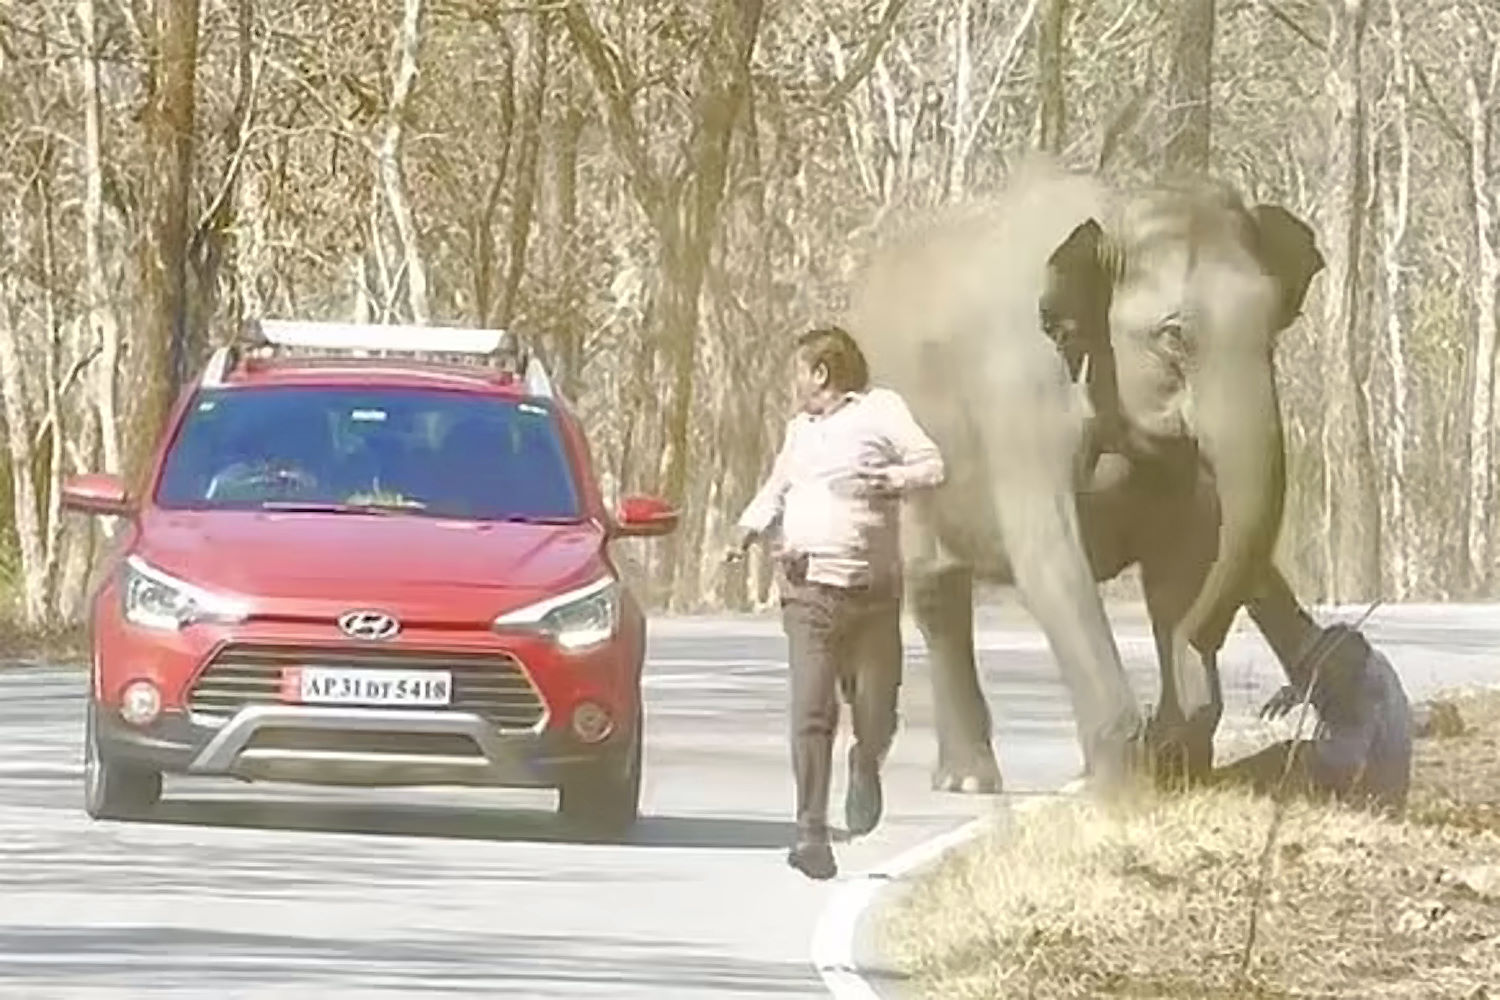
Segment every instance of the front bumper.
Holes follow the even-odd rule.
[[[600,743],[587,745],[560,731],[501,732],[475,713],[444,711],[257,705],[244,707],[225,720],[169,711],[148,728],[131,727],[107,709],[97,714],[99,750],[104,757],[169,773],[316,784],[379,786],[422,784],[515,787],[558,787],[572,774],[595,766],[618,752],[629,735],[621,730]]]

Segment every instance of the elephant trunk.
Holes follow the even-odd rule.
[[[1220,647],[1238,609],[1249,598],[1260,573],[1272,558],[1283,518],[1285,469],[1284,440],[1273,368],[1268,353],[1246,349],[1214,358],[1195,381],[1192,421],[1201,456],[1213,472],[1221,512],[1217,555],[1197,596],[1180,622],[1179,637],[1209,651]]]

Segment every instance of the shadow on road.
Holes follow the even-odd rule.
[[[479,808],[293,801],[167,798],[139,822],[164,824],[229,827],[270,830],[497,841],[588,844],[609,843],[650,848],[743,849],[778,849],[787,846],[795,835],[794,823],[738,817],[688,816],[643,816],[628,834],[618,838],[599,835],[564,822],[552,810]],[[835,839],[847,839],[844,831],[834,831]]]

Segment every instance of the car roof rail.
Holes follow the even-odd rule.
[[[551,378],[541,360],[524,350],[517,334],[507,329],[490,329],[444,326],[253,318],[245,321],[235,342],[214,349],[199,384],[207,387],[222,386],[246,356],[265,357],[287,352],[327,355],[349,354],[356,357],[402,355],[443,355],[479,359],[522,381],[529,395],[552,397],[557,395]]]

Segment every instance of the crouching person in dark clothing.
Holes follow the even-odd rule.
[[[779,519],[783,544],[777,556],[784,629],[788,638],[791,691],[791,736],[798,834],[787,860],[811,878],[831,878],[838,871],[830,844],[827,818],[833,743],[839,716],[839,692],[851,706],[854,740],[850,750],[846,821],[850,834],[861,835],[875,828],[882,812],[880,769],[895,733],[903,657],[899,623],[902,590],[898,521],[900,497],[908,491],[939,486],[946,474],[939,450],[915,420],[900,395],[887,389],[870,387],[866,359],[854,339],[838,326],[812,330],[798,338],[794,359],[796,396],[802,410],[791,420],[770,475],[738,520],[739,535],[726,555],[735,560]]]
[[[1309,700],[1318,713],[1319,727],[1315,739],[1302,748],[1306,778],[1312,788],[1353,804],[1372,805],[1394,812],[1404,809],[1409,789],[1412,753],[1411,714],[1408,699],[1391,664],[1356,630],[1342,624],[1324,628],[1307,662],[1322,660]],[[1304,699],[1308,679],[1285,686],[1263,709],[1264,717],[1275,718],[1286,714]]]
[[[1413,731],[1410,703],[1393,665],[1355,629],[1346,625],[1318,626],[1298,605],[1277,575],[1248,607],[1286,669],[1291,682],[1270,699],[1260,713],[1267,718],[1281,718],[1307,700],[1316,711],[1320,723],[1313,739],[1298,746],[1291,778],[1313,794],[1330,795],[1345,802],[1397,813],[1404,809],[1410,786]],[[1228,768],[1225,777],[1248,776],[1260,789],[1272,788],[1281,777],[1292,745],[1289,740]]]

